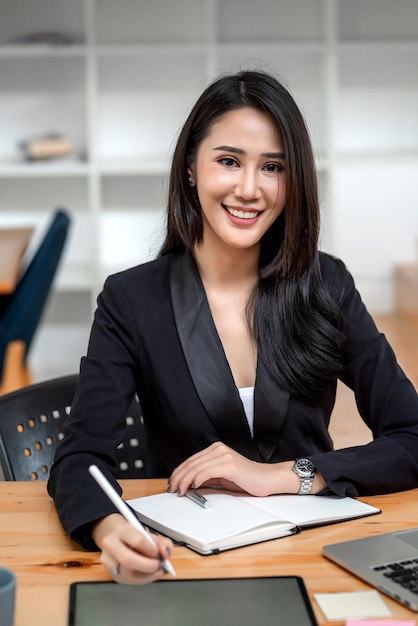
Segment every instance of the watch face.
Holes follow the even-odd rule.
[[[301,458],[303,459],[298,459],[296,462],[296,466],[298,471],[301,475],[308,476],[312,476],[314,472],[314,466],[310,460],[309,459],[305,459]]]

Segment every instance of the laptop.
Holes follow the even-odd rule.
[[[70,584],[70,594],[68,626],[119,626],[123,624],[140,624],[144,626],[267,626],[318,626],[303,579],[296,576],[217,579],[165,579],[146,585],[125,585],[107,581],[79,582]]]
[[[418,528],[384,534],[327,545],[323,547],[323,555],[370,584],[376,588],[414,611],[418,611]]]

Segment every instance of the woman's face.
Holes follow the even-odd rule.
[[[251,248],[260,244],[260,239],[281,213],[285,205],[286,191],[285,157],[280,136],[272,120],[265,114],[255,109],[247,107],[228,112],[214,123],[209,133],[198,147],[195,160],[189,168],[189,174],[195,181],[202,210],[203,224],[203,245],[213,244],[238,249]]]

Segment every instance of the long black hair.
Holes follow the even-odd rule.
[[[220,77],[203,92],[190,113],[179,135],[173,156],[169,186],[166,238],[159,254],[191,250],[203,240],[203,218],[196,188],[191,186],[188,179],[188,169],[193,162],[199,145],[210,131],[214,122],[229,111],[249,107],[268,115],[279,131],[286,160],[286,204],[284,210],[262,238],[259,265],[259,279],[248,304],[247,312],[248,322],[258,345],[258,357],[262,359],[278,382],[293,393],[307,399],[313,399],[330,388],[343,365],[344,339],[342,329],[342,320],[338,304],[325,287],[321,275],[318,246],[320,216],[316,173],[313,152],[308,132],[300,110],[288,90],[272,75],[258,71],[244,71]]]

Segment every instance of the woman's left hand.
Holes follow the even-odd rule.
[[[243,491],[255,496],[266,496],[275,493],[297,493],[301,483],[296,475],[291,469],[294,461],[289,461],[273,464],[255,462],[243,456],[221,442],[215,442],[207,448],[190,457],[176,468],[169,479],[169,492],[178,492],[181,496],[192,486],[196,488],[208,484],[222,487],[230,490]]]

